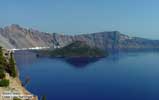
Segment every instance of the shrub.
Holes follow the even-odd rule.
[[[9,86],[9,80],[5,79],[2,79],[0,82],[0,87],[5,87]]]
[[[2,69],[0,69],[0,79],[6,78],[5,77],[5,71]]]
[[[19,98],[13,98],[13,100],[22,100]]]
[[[4,69],[4,65],[0,64],[0,69]]]
[[[5,66],[7,62],[6,61],[5,57],[3,55],[3,50],[1,46],[0,49],[0,64]]]

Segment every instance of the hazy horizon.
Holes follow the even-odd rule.
[[[61,0],[24,0],[3,0],[0,5],[0,10],[1,14],[0,19],[0,28],[12,24],[17,24],[24,27],[32,28],[44,32],[54,33],[53,32],[59,33],[72,34],[89,33],[107,31],[119,31],[124,34],[132,36],[154,39],[159,39],[159,29],[158,31],[159,22],[157,19],[159,16],[159,12],[158,14],[159,6],[158,8],[159,1],[153,0],[139,0],[141,1],[135,0],[98,0]]]

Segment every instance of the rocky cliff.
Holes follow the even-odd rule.
[[[22,48],[41,47],[62,47],[67,45],[74,41],[83,41],[87,43],[89,45],[93,47],[97,47],[101,49],[115,49],[119,50],[132,49],[158,49],[159,47],[159,41],[157,40],[151,40],[142,38],[134,37],[130,37],[127,35],[122,34],[119,32],[118,31],[104,32],[95,33],[87,34],[74,35],[74,36],[58,34],[59,33],[47,33],[38,31],[33,29],[29,29],[21,27],[18,25],[14,24],[3,28],[0,28],[0,45],[6,48],[16,48],[20,49]]]

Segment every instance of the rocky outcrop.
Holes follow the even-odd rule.
[[[134,49],[158,49],[159,47],[159,41],[157,40],[151,40],[142,38],[134,37],[130,37],[127,35],[122,34],[119,32],[118,31],[104,32],[95,33],[87,34],[74,35],[74,36],[58,34],[59,33],[48,33],[42,32],[32,29],[23,28],[18,25],[14,24],[3,28],[0,28],[0,45],[1,45],[6,48],[15,48],[19,49],[23,48],[42,47],[53,47],[51,48],[63,47],[73,42],[74,41],[83,41],[85,42],[92,47],[97,47],[101,49],[113,49],[117,50]]]
[[[50,46],[52,42],[52,35],[46,33],[40,32],[36,30],[23,28],[18,25],[13,24],[13,25],[5,27],[6,28],[1,28],[0,31],[0,37],[5,39],[2,40],[6,41],[8,42],[3,45],[7,48],[24,48],[37,47]],[[7,44],[7,46],[4,45]]]
[[[5,77],[2,79],[6,79],[8,82],[9,80],[9,82],[8,86],[2,86],[1,84],[0,89],[0,100],[13,100],[13,98],[20,98],[16,100],[38,100],[38,97],[34,95],[27,90],[25,88],[22,84],[22,83],[19,78],[19,75],[18,75],[15,77],[11,76],[6,70],[5,67],[6,69],[8,64],[5,64],[5,66],[1,64],[2,68],[1,66],[1,71],[3,66],[4,67]],[[3,56],[6,62],[9,63],[9,60],[11,56],[12,51],[7,51],[6,49],[2,49],[1,54],[2,54],[1,57],[2,57],[3,54]],[[1,81],[3,80],[1,79],[0,79]],[[3,59],[0,59],[0,61],[1,60]]]
[[[104,32],[88,34],[81,35],[75,36],[75,39],[84,41],[88,43],[89,45],[93,46],[106,50],[106,49],[115,50],[124,50],[141,49],[159,49],[159,40],[151,40],[142,38],[134,37],[130,37],[127,35],[121,34],[121,33],[117,31],[113,31],[111,32]]]

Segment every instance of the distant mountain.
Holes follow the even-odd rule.
[[[49,34],[37,31],[36,30],[23,28],[18,25],[13,24],[13,25],[5,27],[0,29],[0,40],[3,39],[1,40],[5,40],[0,43],[0,45],[4,45],[7,48],[26,48],[40,46],[50,46],[50,45],[52,42],[52,38],[51,34]]]
[[[63,47],[75,41],[83,41],[92,47],[96,47],[104,50],[109,49],[125,50],[130,49],[159,49],[159,40],[153,40],[135,37],[130,37],[127,35],[121,34],[121,33],[117,31],[105,32],[94,33],[88,34],[83,34],[71,36],[72,35],[64,35],[56,33],[48,33],[37,31],[38,30],[24,28],[18,25],[14,24],[11,25],[3,28],[0,28],[0,45],[6,48],[16,48],[20,49],[23,48],[42,47]]]

